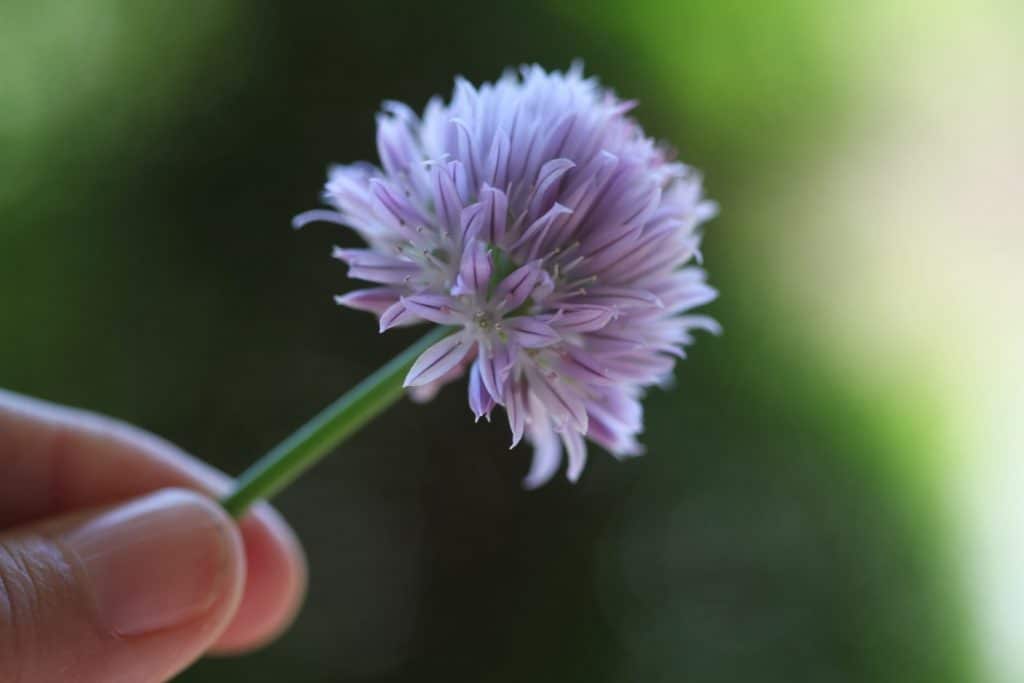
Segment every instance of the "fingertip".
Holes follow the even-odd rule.
[[[247,571],[245,585],[240,603],[234,616],[211,650],[213,654],[228,655],[237,654],[258,648],[273,640],[291,625],[304,597],[307,581],[307,571],[304,553],[294,533],[275,510],[266,503],[259,504],[238,523],[244,548]]]

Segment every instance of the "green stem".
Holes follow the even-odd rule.
[[[270,498],[294,481],[297,477],[379,414],[396,402],[403,394],[403,380],[414,362],[423,351],[451,332],[450,328],[439,327],[426,335],[330,405],[269,452],[238,477],[233,490],[222,502],[223,507],[234,517],[240,517],[251,504],[259,500]]]

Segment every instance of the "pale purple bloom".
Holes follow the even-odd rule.
[[[694,329],[718,332],[711,318],[684,313],[716,298],[701,268],[690,263],[699,258],[700,224],[715,215],[715,205],[703,197],[700,176],[650,139],[627,113],[635,104],[621,101],[575,66],[563,74],[531,66],[477,88],[458,78],[450,104],[432,98],[421,117],[401,103],[387,102],[377,120],[377,145],[382,167],[361,163],[331,168],[324,198],[335,210],[315,210],[296,217],[295,226],[322,219],[352,227],[369,248],[335,250],[335,256],[349,265],[349,276],[378,285],[337,297],[337,303],[378,315],[381,329],[424,322],[455,327],[455,332],[421,354],[404,382],[422,400],[469,368],[469,406],[478,419],[502,405],[510,422],[513,446],[525,436],[536,450],[525,484],[531,488],[550,480],[567,453],[569,480],[580,477],[586,458],[585,436],[618,457],[641,453],[636,437],[642,430],[641,398],[646,387],[667,382]]]

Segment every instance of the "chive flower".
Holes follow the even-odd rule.
[[[477,88],[459,77],[449,103],[431,98],[421,116],[399,102],[386,102],[376,121],[379,164],[359,163],[332,167],[322,198],[331,207],[297,215],[295,227],[320,219],[352,228],[366,243],[366,248],[335,248],[334,256],[347,264],[349,277],[376,285],[337,296],[338,304],[376,314],[381,332],[395,327],[431,322],[452,332],[422,352],[403,381],[414,397],[424,399],[468,371],[468,403],[477,420],[503,407],[511,429],[513,447],[525,437],[535,452],[524,486],[537,487],[553,477],[566,453],[568,479],[576,482],[585,466],[587,438],[619,458],[643,452],[636,436],[643,430],[641,399],[647,387],[667,384],[695,329],[718,333],[715,320],[689,312],[717,297],[700,265],[701,224],[716,214],[716,204],[704,198],[700,175],[647,135],[629,113],[636,103],[619,99],[576,65],[563,73],[529,65]]]

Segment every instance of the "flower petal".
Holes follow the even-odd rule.
[[[519,443],[523,436],[526,423],[526,416],[528,401],[525,385],[519,382],[514,382],[509,389],[509,395],[505,405],[506,410],[512,435],[512,442],[510,448],[514,448]]]
[[[715,319],[702,315],[688,315],[686,316],[681,316],[677,319],[684,324],[689,329],[696,329],[704,331],[714,335],[722,335],[722,326]]]
[[[427,217],[405,196],[390,183],[380,179],[374,178],[369,181],[374,195],[383,207],[397,220],[399,225],[415,227],[429,224]],[[409,230],[402,233],[408,234]]]
[[[616,308],[655,307],[663,309],[664,305],[658,297],[647,289],[635,287],[594,286],[567,299],[566,302],[587,305],[593,305]]]
[[[406,377],[403,386],[410,387],[423,385],[442,377],[460,363],[472,349],[472,345],[464,332],[460,332],[451,335],[436,343],[422,353],[413,365]]]
[[[575,167],[575,163],[571,159],[559,158],[547,162],[542,166],[536,182],[536,187],[530,198],[529,211],[531,216],[539,216],[546,212],[553,204],[558,194],[559,182],[566,173]]]
[[[480,194],[480,201],[464,209],[462,214],[463,240],[468,241],[475,238],[490,244],[498,245],[504,242],[508,212],[508,200],[505,193],[486,184]]]
[[[483,384],[480,367],[480,358],[473,363],[469,373],[468,392],[469,405],[477,421],[482,417],[486,417],[490,420],[490,414],[496,404],[492,396]]]
[[[562,449],[560,441],[554,431],[548,425],[540,429],[531,430],[530,439],[534,446],[534,452],[529,471],[523,481],[523,487],[528,490],[536,489],[549,481],[557,471],[561,463],[562,455]]]
[[[587,427],[587,414],[582,397],[577,394],[556,374],[552,372],[545,372],[538,369],[531,369],[528,374],[531,391],[540,401],[558,427],[565,425],[585,434]]]
[[[514,271],[503,279],[498,285],[495,291],[494,298],[502,310],[514,310],[524,303],[540,280],[542,271],[540,265],[540,261],[532,261]]]
[[[607,355],[631,353],[642,350],[644,346],[644,341],[641,335],[618,329],[605,328],[587,334],[586,338],[588,351]]]
[[[579,433],[568,430],[561,433],[561,437],[566,449],[568,462],[567,475],[568,480],[573,483],[578,481],[585,466],[587,453],[586,446],[582,437]]]
[[[435,294],[421,293],[403,297],[401,300],[409,312],[425,320],[439,324],[446,325],[456,324],[462,320],[462,315],[453,307],[457,304],[451,297]]]
[[[539,348],[546,347],[561,341],[559,334],[548,324],[532,316],[520,316],[502,320],[501,327],[510,333],[511,338],[520,346],[524,348]]]
[[[561,362],[559,366],[559,372],[578,381],[591,384],[610,384],[615,383],[616,379],[607,369],[597,356],[575,347],[568,347],[561,356]]]
[[[390,177],[403,177],[419,180],[423,173],[422,161],[423,157],[415,132],[419,122],[418,117],[409,107],[399,102],[390,101],[384,103],[384,111],[377,116],[377,148],[383,167]]]
[[[399,300],[400,295],[397,290],[386,287],[378,287],[351,291],[345,294],[334,297],[335,303],[357,310],[366,311],[379,315]]]
[[[480,350],[481,366],[481,376],[485,386],[498,404],[505,403],[506,388],[512,365],[512,356],[507,346],[502,345],[493,347],[485,352],[482,346]]]
[[[510,151],[510,141],[509,136],[504,129],[499,129],[495,135],[489,152],[484,164],[484,174],[482,180],[495,187],[505,187],[508,179],[508,170]]]
[[[482,296],[486,295],[493,268],[492,256],[486,244],[480,240],[473,239],[465,246],[462,256],[458,278],[452,293],[456,295],[469,295]]]
[[[565,206],[556,202],[546,213],[538,218],[529,226],[512,246],[513,250],[526,254],[526,258],[533,259],[537,258],[543,250],[548,233],[559,217],[571,214],[572,210]]]
[[[379,332],[382,333],[391,328],[412,325],[422,322],[422,320],[410,312],[405,306],[401,299],[383,312],[380,317],[379,324]]]
[[[600,306],[581,306],[566,310],[562,310],[548,321],[551,326],[561,333],[581,333],[597,331],[607,326],[615,316],[615,312],[611,308]]]
[[[348,274],[350,278],[385,284],[401,284],[419,273],[422,268],[416,263],[370,249],[344,249],[336,246],[333,252],[334,257],[347,263],[349,267]]]
[[[451,237],[457,235],[461,228],[461,215],[464,207],[456,186],[455,177],[455,161],[448,164],[436,164],[432,169],[431,174],[433,197],[439,224],[443,232]]]

